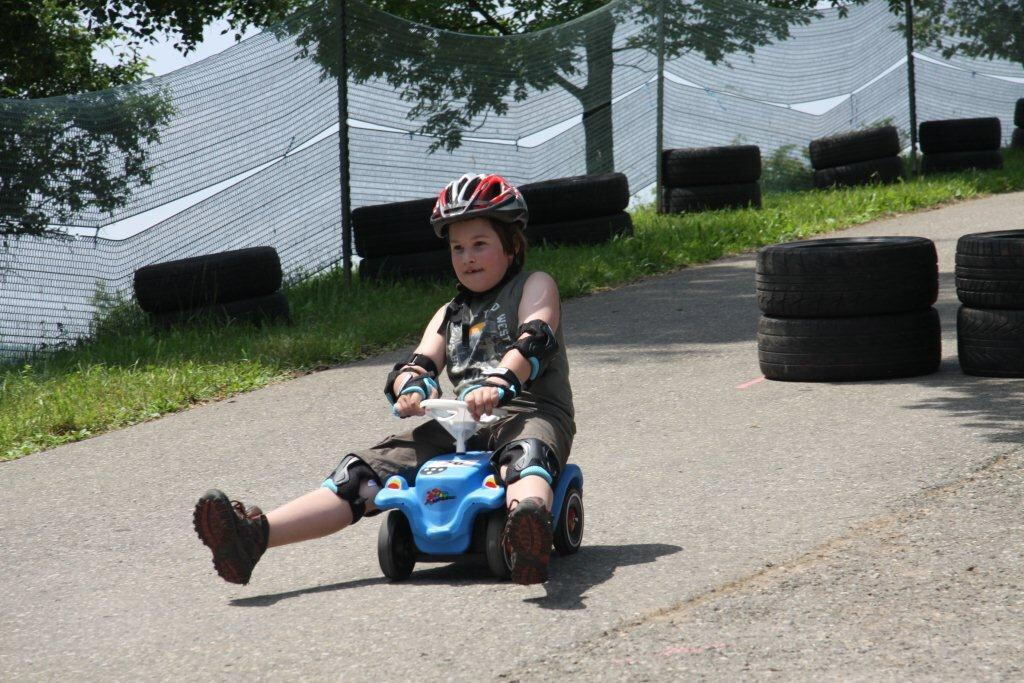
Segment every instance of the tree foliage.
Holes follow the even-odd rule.
[[[511,0],[506,2],[425,0],[368,0],[368,4],[410,19],[429,18],[429,25],[403,26],[399,37],[384,30],[349,30],[349,68],[356,81],[384,80],[412,104],[407,117],[423,121],[417,132],[434,137],[430,150],[458,148],[466,131],[483,116],[507,114],[509,101],[521,101],[531,92],[560,87],[580,101],[586,138],[587,171],[594,173],[614,170],[611,118],[612,74],[617,60],[638,49],[653,53],[657,45],[659,3],[664,2],[666,56],[672,58],[692,51],[717,64],[733,53],[751,53],[758,47],[789,38],[791,26],[810,23],[817,16],[815,0],[762,0],[758,3],[711,0],[643,0],[616,4],[608,11],[582,22],[568,21],[609,3],[592,0]],[[296,37],[303,50],[322,66],[325,76],[336,77],[339,51],[336,0],[310,0],[305,11],[292,14],[276,30]],[[489,46],[486,62],[505,68],[474,68],[471,57],[465,57],[466,64],[452,67],[452,55],[465,48],[466,40],[445,31],[515,36]],[[623,46],[613,48],[612,39],[615,24],[631,18],[644,28]],[[848,3],[831,0],[844,14]],[[393,49],[400,40],[403,50]]]
[[[70,224],[87,208],[110,213],[128,203],[134,186],[150,184],[153,170],[147,162],[147,145],[159,142],[159,126],[172,114],[168,100],[157,93],[144,93],[123,89],[89,93],[62,99],[27,102],[12,100],[0,101],[0,239],[25,235],[60,236],[65,234],[54,225]]]
[[[1007,60],[1024,66],[1024,2],[1003,0],[927,0],[916,4],[915,10],[918,20],[914,30],[920,41],[940,48],[947,58],[959,53],[971,57]],[[894,7],[895,11],[902,12],[900,8]]]
[[[157,142],[159,128],[171,116],[171,107],[163,94],[130,87],[146,75],[145,64],[132,48],[119,47],[121,35],[115,27],[87,20],[76,3],[59,0],[0,0],[0,77],[0,187],[0,240],[26,235],[47,236],[65,235],[55,224],[70,222],[87,209],[111,212],[129,203],[132,188],[152,181],[152,169],[147,162],[147,146]],[[93,57],[98,48],[113,48],[118,59],[115,65],[102,64]]]
[[[146,73],[138,51],[146,43],[169,35],[182,53],[193,49],[211,22],[224,19],[237,35],[249,27],[270,28],[297,38],[305,53],[321,65],[325,77],[335,77],[338,63],[337,0],[0,0],[0,98],[0,140],[0,236],[50,233],[48,217],[63,222],[88,207],[112,211],[128,202],[132,187],[152,181],[145,149],[158,141],[158,130],[172,112],[161,94],[129,89],[25,106],[15,100],[97,91],[138,82]],[[383,80],[410,102],[409,119],[421,121],[417,132],[434,137],[432,149],[456,149],[465,133],[487,117],[506,115],[510,102],[521,101],[532,92],[561,88],[580,101],[586,135],[588,172],[613,170],[610,105],[613,68],[631,53],[656,51],[659,10],[665,12],[664,42],[668,59],[692,52],[715,64],[789,37],[791,28],[815,19],[818,0],[756,0],[747,3],[718,0],[641,0],[615,4],[605,15],[583,22],[571,21],[608,3],[601,0],[367,0],[366,5],[418,23],[402,28],[402,51],[392,49],[396,36],[384,31],[351,31],[348,42],[351,74],[358,81]],[[914,0],[919,42],[937,45],[948,55],[958,52],[975,57],[1000,57],[1024,64],[1024,11],[1020,3],[997,0]],[[451,54],[465,39],[448,32],[515,37],[491,44],[488,60],[505,68],[452,67]],[[614,49],[611,40],[613,25],[628,18],[639,23],[644,29]],[[93,59],[98,46],[114,50],[118,63],[110,67]],[[829,0],[840,12],[868,0]],[[888,0],[890,10],[900,16],[904,0]],[[349,10],[357,16],[361,5],[350,1]]]

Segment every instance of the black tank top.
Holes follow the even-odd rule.
[[[503,357],[515,342],[520,323],[518,314],[524,286],[531,272],[518,272],[487,292],[474,293],[464,289],[449,303],[444,329],[446,348],[446,364],[448,375],[456,390],[456,397],[467,386],[478,380],[485,369],[498,367]],[[555,333],[559,349],[542,372],[521,395],[511,402],[510,407],[526,410],[555,409],[571,420],[574,412],[566,352],[561,323]]]

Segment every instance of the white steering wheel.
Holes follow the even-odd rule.
[[[479,421],[474,420],[467,406],[465,401],[452,399],[426,399],[420,403],[426,414],[437,421],[457,440],[457,452],[464,453],[466,440],[476,431],[481,424],[488,424],[506,416],[508,412],[503,409],[495,409],[493,414],[481,416]]]

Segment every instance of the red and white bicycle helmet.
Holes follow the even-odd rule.
[[[439,193],[431,218],[431,224],[438,238],[444,238],[447,226],[458,221],[480,216],[488,217],[524,229],[529,217],[526,203],[519,190],[501,176],[494,174],[466,174],[451,182]]]

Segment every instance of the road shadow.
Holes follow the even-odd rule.
[[[545,609],[560,609],[573,610],[585,608],[585,593],[593,587],[610,579],[619,567],[649,563],[683,549],[679,546],[664,544],[630,544],[614,546],[585,546],[576,554],[564,557],[552,556],[550,580],[544,584],[547,594],[541,597],[524,600]],[[483,563],[468,560],[423,568],[420,564],[406,583],[422,585],[441,585],[451,587],[474,585],[481,582],[506,583],[497,581]],[[234,599],[229,604],[236,607],[270,607],[283,600],[319,593],[325,593],[390,583],[384,576],[368,579],[359,579],[271,594]]]
[[[982,437],[993,443],[1024,444],[1024,379],[979,377],[964,374],[955,358],[945,357],[937,373],[910,378],[864,382],[857,384],[884,385],[913,385],[937,389],[940,395],[920,400],[903,406],[909,410],[941,411],[960,421],[962,426],[979,432]]]
[[[524,601],[545,609],[579,610],[585,608],[585,593],[592,588],[610,579],[619,567],[643,564],[655,561],[659,558],[681,551],[682,547],[666,544],[626,544],[628,545],[583,546],[578,553],[567,556],[552,555],[549,580],[543,584],[547,594],[541,597],[529,598]],[[485,581],[497,582],[484,565],[466,562],[451,564],[416,572],[410,580],[420,583],[436,583],[448,586]]]
[[[361,579],[300,589],[279,593],[230,600],[230,606],[245,607],[264,607],[271,606],[281,601],[305,595],[371,586],[389,582],[385,577],[377,577],[370,579]]]
[[[684,269],[668,275],[656,276],[622,288],[574,299],[571,308],[563,314],[567,344],[570,348],[611,346],[643,349],[644,353],[657,353],[659,347],[676,347],[690,343],[697,344],[733,343],[755,339],[759,312],[757,305],[752,256],[737,257],[705,266]]]
[[[571,610],[585,609],[585,592],[611,578],[619,567],[649,563],[682,550],[679,546],[657,543],[597,546],[584,546],[574,555],[553,558],[549,580],[544,585],[547,595],[524,600],[544,609]]]
[[[586,305],[596,307],[585,316],[575,316],[570,320],[572,345],[634,347],[650,358],[668,355],[686,362],[700,362],[699,352],[695,350],[693,356],[679,346],[739,342],[749,342],[755,355],[757,322],[760,315],[756,302],[754,278],[750,257],[734,257],[722,262],[644,281],[636,285],[604,294]],[[963,426],[981,431],[991,442],[1024,443],[1024,379],[975,377],[963,374],[956,358],[957,314],[961,302],[956,299],[955,272],[944,270],[939,272],[939,297],[934,306],[939,314],[943,338],[943,361],[937,373],[918,377],[833,384],[912,385],[934,388],[941,395],[906,406],[911,409],[942,411],[962,421]],[[616,363],[625,362],[621,354],[613,353],[601,362]]]
[[[782,384],[827,384],[835,386],[865,385],[883,387],[915,386],[927,388],[936,395],[903,405],[907,410],[940,411],[959,421],[961,426],[975,432],[991,443],[1024,444],[1024,378],[1000,378],[972,376],[963,373],[956,357],[949,357],[950,350],[944,345],[944,357],[936,373],[914,377],[844,382],[778,382]]]

